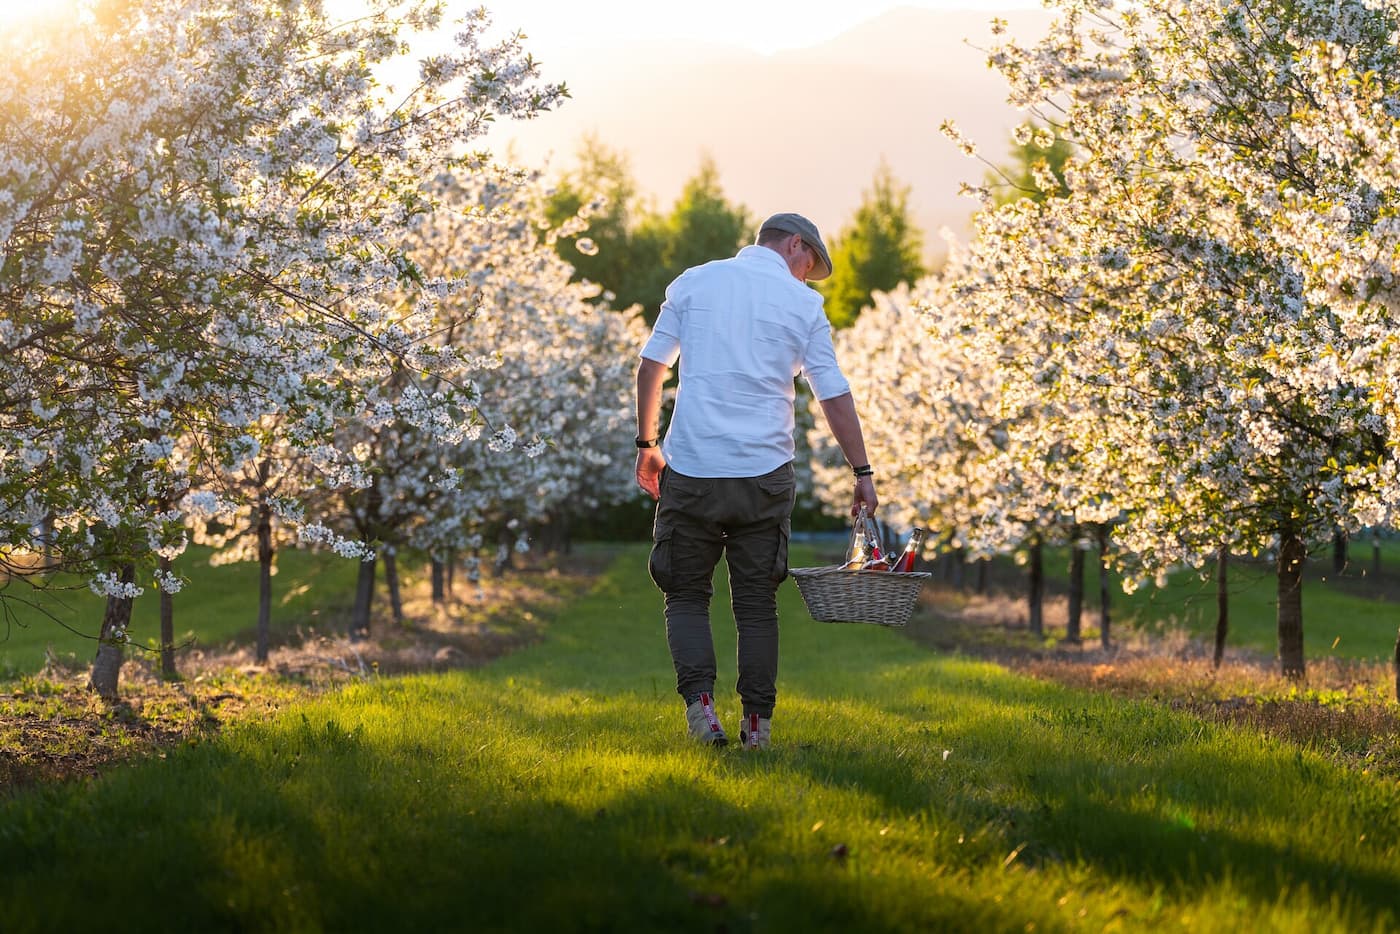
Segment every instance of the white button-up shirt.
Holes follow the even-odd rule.
[[[681,361],[674,411],[661,449],[669,466],[681,474],[697,477],[757,477],[794,459],[794,378],[801,372],[820,401],[849,392],[849,385],[839,367],[820,294],[793,277],[781,255],[765,246],[750,245],[731,258],[688,269],[670,285],[651,336],[640,355],[669,367]]]

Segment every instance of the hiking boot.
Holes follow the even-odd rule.
[[[740,732],[741,747],[747,750],[767,749],[770,745],[771,719],[760,717],[756,712],[744,716],[744,725]]]
[[[689,736],[705,744],[720,747],[727,745],[727,737],[715,713],[712,696],[708,693],[701,693],[700,698],[686,708],[686,713]]]

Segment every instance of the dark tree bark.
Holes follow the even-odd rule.
[[[1066,641],[1073,644],[1079,644],[1082,640],[1082,620],[1085,586],[1085,568],[1084,553],[1079,545],[1080,527],[1076,525],[1071,528],[1071,543],[1069,577],[1068,613]]]
[[[179,678],[174,656],[173,595],[161,589],[159,595],[159,619],[160,667],[162,680],[172,681]],[[162,556],[159,561],[159,567],[163,576],[171,573],[173,561]]]
[[[444,586],[445,586],[444,599],[452,598],[454,592],[455,574],[457,563],[456,550],[450,550],[446,565]]]
[[[56,532],[55,528],[56,516],[51,510],[43,519],[41,536],[42,544],[42,565],[45,571],[56,568],[58,562],[58,557],[55,552],[53,545]]]
[[[955,532],[951,531],[944,534],[942,545],[939,549],[936,561],[941,567],[941,579],[946,583],[951,582],[953,578],[953,566],[954,558],[951,544],[955,536]]]
[[[392,617],[395,625],[403,626],[404,618],[399,577],[397,568],[396,551],[391,547],[385,547],[384,552],[384,562],[386,582],[389,593]]]
[[[1043,637],[1044,633],[1043,615],[1044,577],[1042,546],[1040,539],[1036,538],[1030,548],[1029,585],[1029,630],[1037,637]]]
[[[1105,649],[1110,648],[1110,598],[1107,554],[1108,540],[1108,527],[1106,523],[1099,525],[1097,531],[1099,602],[1099,623],[1101,638],[1101,646]]]
[[[1222,546],[1218,553],[1216,578],[1217,616],[1213,662],[1214,667],[1218,669],[1222,663],[1228,631],[1229,621],[1228,577],[1229,554],[1228,549]]]
[[[443,561],[435,557],[431,559],[431,581],[432,603],[441,605],[446,600],[446,566]]]
[[[1345,571],[1349,562],[1349,536],[1345,531],[1339,530],[1335,534],[1333,540],[1333,573],[1341,576]]]
[[[1400,633],[1398,631],[1394,654],[1395,688],[1397,702],[1400,702]]]
[[[256,663],[266,665],[269,659],[270,643],[271,581],[275,550],[273,546],[271,522],[272,511],[269,503],[264,499],[260,499],[258,511],[257,537],[259,565],[259,597],[256,642]]]
[[[1373,575],[1378,578],[1381,572],[1381,537],[1379,532],[1374,532],[1372,539],[1373,561],[1372,571]]]
[[[370,614],[373,600],[376,568],[376,558],[370,558],[361,562],[358,571],[356,593],[349,634],[351,641],[363,641],[370,637]]]
[[[561,526],[559,531],[561,540],[559,548],[563,555],[568,556],[572,554],[572,523],[571,516],[566,513],[560,517],[559,521]]]
[[[977,565],[976,588],[976,593],[980,595],[985,595],[988,590],[988,575],[990,560],[984,557],[978,560]]]
[[[124,645],[131,618],[132,602],[130,598],[108,597],[99,636],[100,641],[90,674],[89,689],[104,699],[112,701],[117,699],[120,671],[124,658]],[[133,583],[135,578],[134,565],[123,565],[118,572],[119,579],[124,583]]]
[[[1296,530],[1290,526],[1282,528],[1278,560],[1278,603],[1277,618],[1279,653],[1282,673],[1287,677],[1299,680],[1306,674],[1303,641],[1302,573],[1306,556],[1306,546]]]
[[[955,550],[952,557],[955,563],[954,568],[954,586],[960,591],[965,589],[966,585],[966,552],[965,548],[961,546]]]

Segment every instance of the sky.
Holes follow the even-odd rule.
[[[936,9],[998,10],[1038,8],[1039,0],[806,0],[800,4],[789,0],[707,0],[704,4],[653,0],[485,0],[496,23],[526,30],[536,48],[553,50],[574,42],[660,38],[689,38],[700,41],[735,45],[765,54],[783,49],[803,47],[828,39],[855,24],[899,5]],[[38,11],[66,6],[71,0],[0,0],[0,25]],[[471,0],[451,0],[450,6],[465,8]]]
[[[624,155],[643,196],[656,208],[667,210],[706,157],[714,159],[726,197],[758,215],[799,208],[825,230],[839,231],[853,215],[882,163],[913,190],[909,205],[931,256],[943,252],[942,229],[966,237],[975,203],[958,194],[960,181],[980,183],[986,167],[965,158],[937,129],[943,118],[953,119],[996,158],[1005,152],[1016,113],[1005,105],[1005,83],[985,68],[985,53],[967,47],[967,23],[975,22],[985,31],[993,16],[1045,16],[1040,0],[810,0],[802,4],[764,0],[710,0],[706,4],[635,0],[596,0],[563,4],[549,0],[508,0],[491,9],[495,29],[520,29],[546,80],[565,80],[573,95],[559,110],[527,123],[501,122],[485,141],[495,152],[555,175],[568,170],[585,135]],[[947,33],[862,33],[867,49],[859,59],[830,60],[828,54],[851,54],[849,42],[837,53],[828,44],[891,13],[922,13],[895,19],[924,30],[943,13],[951,14]],[[805,75],[822,88],[819,99],[792,99],[783,80],[803,81]],[[787,157],[794,149],[805,154],[797,162]]]
[[[781,62],[898,8],[973,12],[981,25],[997,14],[1041,10],[1041,0],[704,0],[447,0],[450,19],[484,1],[497,34],[524,31],[526,48],[541,64],[544,81],[565,80],[574,94],[559,110],[527,124],[501,123],[483,142],[498,153],[554,174],[569,167],[580,140],[588,134],[625,155],[644,195],[664,209],[706,157],[715,159],[727,197],[759,213],[799,205],[827,230],[845,222],[856,208],[878,165],[885,164],[913,188],[914,217],[932,241],[944,225],[962,233],[973,205],[955,194],[959,180],[979,181],[983,168],[968,164],[936,130],[942,117],[954,117],[966,131],[972,122],[993,153],[1001,152],[1014,114],[1002,114],[1000,86],[972,73],[984,70],[948,44],[964,37],[887,35],[881,45],[857,63],[802,65],[838,75],[833,108],[802,100],[782,115],[770,114],[776,86],[736,86],[735,69],[772,76],[791,74]],[[26,16],[61,16],[76,0],[0,0],[0,30]],[[840,95],[847,74],[873,95],[862,100]],[[351,14],[364,0],[323,0],[331,11]],[[808,153],[795,172],[784,154],[794,146]],[[735,66],[724,57],[736,53],[760,58]]]
[[[504,0],[486,4],[498,26],[523,29],[529,38],[528,48],[544,53],[573,45],[648,39],[687,39],[709,43],[734,45],[763,54],[811,45],[833,38],[854,25],[900,6],[940,10],[955,9],[994,12],[1009,9],[1039,9],[1040,0],[803,0],[707,0],[703,3],[674,2],[670,0],[566,0]]]

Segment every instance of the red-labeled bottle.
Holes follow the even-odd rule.
[[[894,563],[893,570],[901,573],[912,572],[926,535],[926,530],[915,527],[912,532],[903,552]]]
[[[864,527],[868,560],[862,566],[863,570],[886,571],[890,570],[890,563],[887,556],[883,554],[879,541],[878,527],[873,519],[867,517]],[[861,511],[864,515],[864,506]]]

